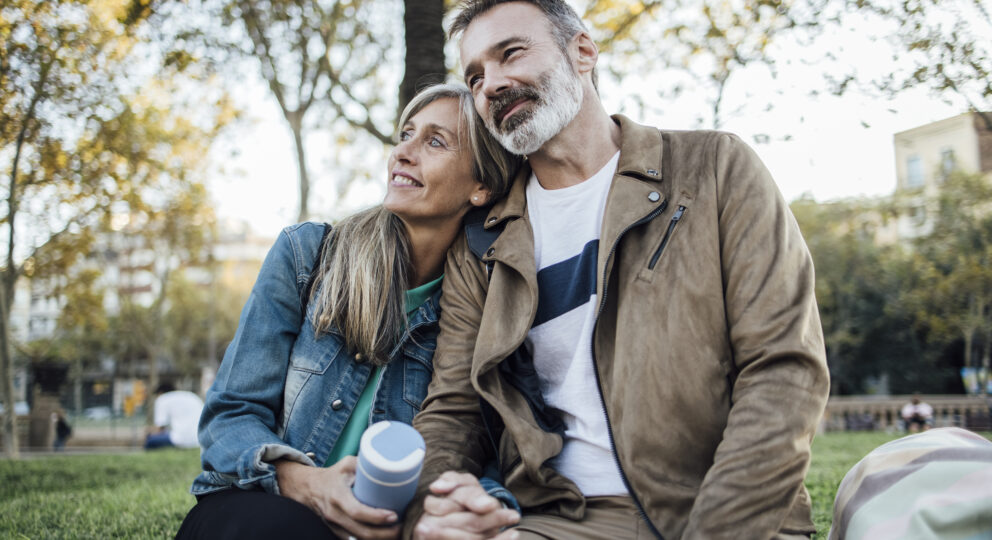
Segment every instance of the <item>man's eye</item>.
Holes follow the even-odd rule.
[[[503,54],[503,59],[506,60],[510,58],[513,54],[521,50],[523,50],[519,47],[513,47],[506,49]]]
[[[473,88],[481,81],[481,77],[477,75],[469,77],[468,86],[471,88]]]

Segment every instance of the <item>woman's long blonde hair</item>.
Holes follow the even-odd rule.
[[[326,238],[319,271],[312,289],[313,294],[315,330],[319,334],[334,330],[340,333],[349,349],[358,354],[355,359],[381,365],[388,362],[391,350],[399,341],[406,330],[405,292],[409,288],[410,248],[404,226],[398,217],[380,205],[345,218],[336,224]],[[467,134],[473,156],[473,178],[489,189],[492,202],[504,196],[521,163],[521,159],[505,151],[489,133],[476,115],[470,90],[460,85],[442,84],[423,89],[404,109],[397,124],[400,129],[414,116],[434,101],[449,98],[459,100],[458,134]]]

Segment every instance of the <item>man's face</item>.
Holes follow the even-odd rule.
[[[461,41],[461,57],[465,70],[465,82],[472,90],[476,109],[491,133],[512,153],[526,155],[537,151],[574,119],[581,106],[583,91],[581,80],[553,38],[549,21],[537,7],[527,3],[513,2],[495,7],[474,19],[466,29]]]

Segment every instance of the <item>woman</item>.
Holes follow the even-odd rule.
[[[390,511],[370,508],[355,501],[350,490],[359,438],[368,424],[387,419],[411,422],[427,392],[438,325],[440,285],[446,252],[462,228],[462,219],[470,208],[484,205],[504,194],[520,163],[489,136],[474,112],[471,94],[461,86],[437,85],[417,95],[401,114],[398,141],[389,158],[386,196],[382,205],[344,219],[327,234],[323,225],[305,223],[285,229],[266,258],[206,402],[199,431],[204,469],[190,491],[199,498],[176,537],[181,538],[309,537],[320,536],[391,538],[399,534],[398,517]]]

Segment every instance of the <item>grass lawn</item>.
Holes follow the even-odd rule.
[[[158,452],[115,455],[65,456],[24,459],[17,461],[0,459],[0,538],[28,539],[55,538],[172,538],[195,499],[186,492],[191,481],[200,469],[197,450],[163,450]],[[813,538],[825,538],[830,526],[835,491],[845,473],[870,450],[899,436],[895,434],[863,433],[831,433],[818,436],[813,444],[813,460],[806,482],[813,501],[813,518],[820,533]]]

